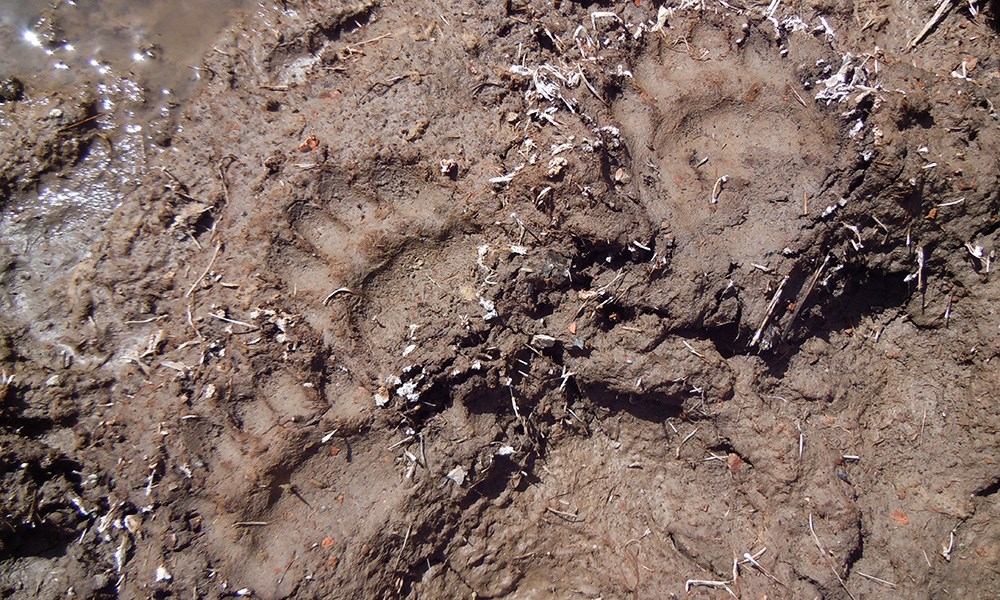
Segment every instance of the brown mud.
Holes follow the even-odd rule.
[[[1000,44],[997,3],[960,3],[911,49],[934,9],[899,2],[683,3],[478,2],[457,4],[319,0],[251,17],[228,31],[201,65],[211,76],[182,116],[169,153],[158,154],[77,265],[32,279],[16,256],[3,259],[2,367],[0,589],[5,597],[312,598],[398,597],[563,598],[990,598],[1000,586],[1000,463],[998,278],[991,272],[1000,224]],[[82,134],[38,120],[20,121],[26,137],[3,136],[5,187],[24,184],[43,170],[72,170]],[[49,299],[24,312],[15,298],[41,294]],[[24,102],[7,102],[3,119],[28,109]]]

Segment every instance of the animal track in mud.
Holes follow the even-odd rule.
[[[794,88],[801,87],[792,69],[776,69],[766,42],[731,48],[724,30],[707,24],[694,27],[689,44],[694,48],[714,48],[707,60],[665,46],[646,52],[635,69],[635,91],[625,94],[613,109],[633,152],[633,163],[647,176],[650,185],[644,186],[644,202],[654,219],[668,221],[679,236],[698,236],[707,232],[723,234],[726,255],[732,260],[759,259],[761,248],[744,240],[767,241],[767,250],[778,251],[790,244],[799,228],[803,196],[815,197],[838,162],[838,147],[829,142],[838,139],[836,120],[816,107],[803,107]]]
[[[447,212],[452,205],[449,191],[416,179],[412,175],[388,169],[376,179],[364,182],[352,181],[340,174],[326,173],[313,182],[289,207],[287,217],[294,239],[280,241],[271,250],[271,262],[288,287],[315,300],[305,312],[305,319],[319,331],[329,332],[330,311],[322,301],[334,290],[345,286],[367,294],[371,292],[370,281],[405,248],[439,238],[450,228],[450,219]]]
[[[899,269],[887,273],[871,256],[888,254],[899,245],[899,239],[874,241],[884,233],[881,223],[867,214],[876,208],[871,201],[898,176],[871,162],[872,147],[863,134],[845,135],[845,113],[853,115],[849,123],[863,125],[870,106],[859,100],[829,108],[801,87],[816,66],[796,61],[803,48],[793,45],[781,64],[774,61],[775,46],[757,35],[743,46],[732,41],[738,34],[725,26],[703,22],[693,25],[682,42],[656,44],[640,56],[634,70],[634,85],[615,99],[612,110],[630,149],[637,193],[651,221],[660,223],[673,249],[666,270],[674,281],[651,285],[634,300],[641,312],[650,312],[675,321],[680,331],[702,331],[725,356],[759,351],[801,340],[809,332],[850,326],[851,318],[904,304],[911,290],[892,281]],[[878,216],[887,222],[904,218],[891,207],[880,208]],[[849,199],[857,205],[832,217],[828,216]],[[696,309],[676,308],[677,299],[686,298]],[[687,277],[701,282],[684,284]]]

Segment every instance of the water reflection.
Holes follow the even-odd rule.
[[[83,96],[93,101],[87,132],[67,122],[63,130],[79,131],[84,150],[75,164],[41,175],[26,192],[14,193],[0,209],[0,306],[9,317],[32,320],[43,318],[62,295],[58,286],[78,262],[86,258],[104,222],[140,181],[151,153],[169,151],[170,123],[182,101],[197,85],[197,67],[223,28],[241,11],[258,5],[248,0],[94,0],[88,1],[0,0],[0,81],[18,80],[23,83],[22,100],[0,104],[0,135],[42,126],[35,118],[58,119],[64,102],[74,102]],[[32,161],[45,157],[28,154]]]
[[[112,65],[151,89],[171,88],[183,96],[196,78],[190,65],[196,65],[223,28],[240,12],[257,5],[249,0],[139,0],[70,1],[54,2],[39,0],[4,0],[0,6],[0,73],[26,78],[43,88],[69,83],[69,79],[59,72],[86,68],[94,61]]]
[[[193,91],[199,73],[194,69],[224,27],[241,11],[256,5],[248,0],[110,0],[98,1],[2,0],[0,7],[0,79],[15,78],[23,82],[25,102],[44,103],[48,96],[64,92],[67,97],[75,97],[81,88],[94,91],[95,111],[103,114],[93,123],[113,148],[114,158],[102,155],[109,144],[94,143],[70,175],[43,181],[36,198],[13,198],[4,211],[43,210],[87,202],[97,211],[113,209],[115,202],[106,202],[106,194],[89,192],[97,178],[112,188],[138,175],[147,151],[157,148],[155,121],[167,122],[183,98]],[[0,128],[7,125],[16,115],[0,115]],[[170,135],[160,138],[160,147]],[[119,182],[105,181],[118,176]]]

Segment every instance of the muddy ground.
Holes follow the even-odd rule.
[[[1000,227],[1000,12],[996,3],[958,3],[915,45],[935,6],[906,2],[677,3],[536,1],[455,3],[316,0],[250,16],[227,32],[200,66],[209,76],[112,218],[88,240],[81,261],[32,278],[30,248],[9,248],[3,264],[0,587],[5,598],[264,598],[993,598],[1000,588],[999,277],[990,273]],[[4,102],[4,197],[48,174],[72,173],[74,162],[103,142],[99,127],[65,126],[88,116],[89,99],[50,98]]]

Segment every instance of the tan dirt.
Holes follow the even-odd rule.
[[[40,280],[23,277],[16,256],[2,265],[6,318],[2,325],[0,589],[4,597],[169,598],[886,598],[991,598],[1000,587],[999,278],[991,271],[1000,225],[1000,44],[997,3],[957,4],[918,46],[908,48],[935,8],[903,2],[806,2],[770,3],[524,2],[443,3],[315,0],[252,16],[230,29],[202,65],[212,76],[179,120],[180,130],[101,232],[84,262]],[[39,122],[4,140],[6,189],[50,169],[70,169],[85,136]],[[16,295],[49,299],[19,312]],[[5,119],[29,106],[5,102]]]

